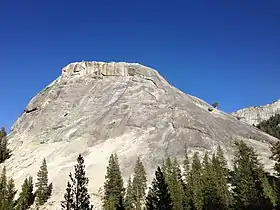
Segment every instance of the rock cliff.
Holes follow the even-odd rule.
[[[275,101],[271,104],[264,105],[262,106],[258,106],[246,108],[239,110],[236,112],[232,113],[233,116],[237,117],[240,121],[245,122],[251,125],[256,125],[260,123],[261,121],[266,120],[267,120],[272,116],[280,113],[280,99],[276,100],[278,101]]]
[[[183,159],[185,147],[191,152],[197,151],[201,152],[208,151],[213,152],[219,143],[224,149],[228,158],[234,153],[233,146],[235,140],[243,140],[249,145],[254,147],[261,156],[266,168],[271,170],[270,152],[269,147],[276,139],[245,123],[241,122],[234,117],[221,111],[215,109],[211,112],[208,110],[211,106],[198,98],[184,93],[170,85],[157,71],[139,64],[131,63],[77,62],[68,65],[62,69],[62,75],[33,98],[13,126],[9,136],[9,140],[13,155],[5,163],[7,169],[14,178],[18,189],[26,176],[31,175],[35,177],[43,158],[47,159],[50,179],[54,184],[53,195],[49,203],[48,209],[60,209],[60,201],[63,196],[69,172],[73,170],[73,166],[79,153],[85,157],[87,174],[90,179],[89,190],[96,206],[99,210],[100,190],[103,185],[105,172],[110,154],[115,152],[119,155],[122,172],[126,180],[131,175],[137,157],[142,158],[151,181],[155,169],[166,156],[176,156]]]

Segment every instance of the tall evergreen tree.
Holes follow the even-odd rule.
[[[168,189],[168,186],[165,180],[164,173],[162,172],[160,167],[159,166],[157,170],[155,173],[155,177],[152,183],[152,186],[149,191],[148,195],[146,199],[146,209],[149,210],[172,210],[173,208],[172,200]]]
[[[30,178],[26,178],[22,186],[21,191],[18,198],[17,203],[16,210],[26,210],[33,204],[34,200],[33,187],[33,182],[32,177],[28,177]]]
[[[280,179],[280,142],[278,141],[271,149],[272,154],[271,159],[275,161],[274,169],[276,172],[277,177],[279,177]]]
[[[115,209],[119,201],[119,197],[123,197],[124,192],[123,181],[121,174],[117,155],[113,153],[110,157],[109,162],[107,169],[107,173],[105,177],[105,182],[104,187],[105,195],[103,201],[103,208],[106,210],[110,210]]]
[[[4,167],[1,174],[0,181],[0,210],[5,210],[5,203],[7,192],[7,181],[6,172],[6,168]]]
[[[13,178],[8,180],[6,174],[6,169],[4,166],[0,179],[0,210],[14,210],[15,203],[14,199],[16,192],[14,182]]]
[[[49,197],[48,192],[49,187],[48,184],[48,171],[47,166],[46,159],[44,158],[39,170],[37,174],[37,183],[34,185],[37,187],[36,194],[36,202],[38,205],[42,205],[46,202]]]
[[[271,159],[275,161],[274,168],[278,183],[278,186],[275,182],[274,184],[274,188],[276,192],[277,196],[277,205],[279,210],[280,208],[280,184],[279,186],[280,180],[280,142],[277,142],[271,149],[272,154]]]
[[[129,210],[133,210],[135,209],[134,202],[134,195],[131,179],[129,176],[128,185],[127,183],[126,193],[124,205],[125,205],[125,209]]]
[[[65,199],[66,200],[62,202],[62,209],[81,210],[91,210],[94,208],[93,207],[90,203],[90,196],[89,196],[87,187],[89,179],[86,177],[86,173],[85,169],[84,160],[81,154],[80,154],[77,159],[77,163],[74,167],[75,171],[74,172],[74,177],[70,172],[69,176],[72,184],[71,185],[68,181],[66,192],[64,197]]]
[[[202,167],[200,161],[198,152],[197,152],[193,155],[192,162],[192,167],[190,173],[190,188],[191,188],[193,208],[196,210],[201,210],[203,207],[204,200],[203,193],[202,171]]]
[[[182,210],[183,208],[185,196],[184,198],[184,189],[182,183],[182,179],[180,167],[176,157],[173,162],[170,158],[167,158],[164,165],[164,171],[166,182],[167,182],[169,191],[172,199],[173,207],[174,210]]]
[[[185,151],[183,164],[183,168],[184,170],[183,175],[185,179],[185,181],[190,174],[190,163],[188,155],[187,148]]]
[[[184,168],[183,174],[182,187],[183,185],[184,192],[183,209],[185,210],[189,210],[194,209],[192,199],[191,181],[190,168],[190,163],[188,153],[186,148],[185,151],[185,157],[183,163],[183,170]]]
[[[203,159],[202,166],[203,166],[202,173],[202,180],[203,192],[203,196],[204,200],[203,209],[219,209],[217,203],[216,204],[217,200],[215,177],[213,168],[211,160],[209,158],[208,152],[206,152]]]
[[[233,177],[233,186],[235,202],[235,209],[262,208],[272,208],[272,206],[275,206],[276,200],[275,192],[273,190],[268,181],[262,166],[259,161],[256,153],[253,149],[249,147],[242,141],[240,143],[236,143],[237,149],[235,155]]]
[[[7,146],[8,145],[7,140],[7,134],[4,127],[2,127],[0,131],[0,163],[4,162],[8,157],[9,159],[10,153],[10,151]]]
[[[138,158],[134,169],[134,176],[132,184],[133,191],[133,195],[135,208],[137,210],[141,210],[143,205],[144,205],[145,199],[145,192],[147,188],[147,178],[144,166],[140,159],[141,158]]]
[[[67,183],[66,193],[64,195],[64,201],[61,202],[62,210],[73,210],[74,205],[73,203],[73,199],[72,184],[71,186],[70,182]]]
[[[232,199],[232,194],[229,189],[228,183],[229,177],[229,171],[227,167],[227,162],[224,156],[223,150],[222,150],[220,146],[219,145],[216,154],[213,154],[212,160],[213,174],[214,181],[213,186],[215,186],[216,198],[216,202],[215,200],[218,209],[229,209],[232,203],[233,197]]]
[[[5,210],[14,210],[15,204],[15,200],[14,200],[17,190],[16,192],[15,187],[14,180],[12,178],[8,181],[7,186],[7,192],[5,200]]]

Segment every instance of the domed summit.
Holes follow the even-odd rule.
[[[245,123],[241,122],[234,117],[216,109],[211,112],[208,110],[211,106],[202,100],[184,93],[172,86],[156,71],[148,67],[135,63],[113,62],[109,63],[101,62],[77,62],[68,65],[62,69],[62,75],[33,98],[13,126],[9,139],[13,152],[12,157],[6,161],[7,171],[11,172],[18,188],[24,179],[29,175],[35,176],[43,158],[47,159],[50,180],[54,185],[52,200],[59,206],[59,201],[62,199],[69,173],[72,169],[79,152],[85,157],[86,168],[90,181],[89,191],[98,197],[100,188],[103,184],[108,159],[111,153],[118,153],[123,174],[126,179],[132,173],[135,162],[138,156],[143,160],[150,180],[157,165],[167,156],[183,157],[185,148],[193,152],[214,151],[219,144],[224,148],[227,158],[233,154],[233,145],[235,140],[243,140],[258,151],[268,168],[271,163],[268,158],[270,154],[269,148],[271,143],[277,141],[274,138]]]

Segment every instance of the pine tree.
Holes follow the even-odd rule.
[[[126,190],[125,203],[124,201],[125,205],[125,209],[129,210],[133,210],[135,209],[134,204],[134,196],[133,189],[131,181],[131,180],[130,176],[129,178]]]
[[[188,155],[187,149],[185,149],[185,157],[183,163],[183,170],[184,168],[183,175],[184,179],[182,180],[182,184],[184,192],[183,209],[185,210],[189,210],[194,209],[192,199],[191,182],[190,167],[190,163]]]
[[[32,177],[27,178],[29,179],[26,178],[22,186],[21,193],[20,191],[19,197],[17,201],[17,203],[16,210],[25,210],[29,208],[33,203],[34,201],[33,186],[33,182]]]
[[[231,193],[229,190],[228,182],[229,176],[229,171],[227,167],[227,162],[224,156],[223,150],[222,150],[220,146],[219,145],[216,154],[213,154],[212,161],[213,172],[214,178],[214,184],[216,192],[216,202],[215,200],[218,209],[229,209],[232,203],[233,198]]]
[[[134,201],[135,209],[137,210],[141,210],[143,205],[144,205],[145,199],[145,192],[147,188],[147,179],[145,169],[142,162],[141,162],[140,158],[138,158],[134,169],[134,176],[132,184]]]
[[[40,169],[37,174],[37,183],[34,185],[37,187],[36,194],[36,202],[38,205],[42,205],[46,202],[49,197],[48,192],[48,173],[46,159],[44,158],[41,167],[40,165]]]
[[[203,164],[202,174],[202,178],[203,194],[204,202],[203,207],[204,205],[203,209],[219,209],[216,202],[217,200],[215,177],[213,169],[212,163],[209,158],[208,152],[206,152],[203,159],[202,166]]]
[[[233,187],[235,202],[235,208],[239,209],[252,208],[272,208],[275,204],[275,193],[270,185],[267,180],[263,167],[259,162],[258,157],[256,153],[253,149],[249,147],[242,141],[240,143],[236,143],[237,149],[235,156],[234,164],[233,179]]]
[[[5,205],[5,210],[14,210],[15,204],[14,198],[16,194],[17,191],[15,189],[14,180],[12,179],[10,179],[7,184],[7,192],[4,207]]]
[[[192,200],[193,206],[195,210],[201,210],[203,207],[204,200],[203,193],[202,171],[202,167],[200,161],[198,153],[196,152],[193,156],[192,168],[190,172],[190,185],[192,196]]]
[[[152,183],[152,186],[149,191],[148,195],[146,199],[146,209],[149,210],[172,210],[173,208],[172,200],[169,192],[167,183],[166,183],[164,175],[159,166],[155,174],[155,177]]]
[[[168,157],[164,165],[164,173],[166,181],[168,185],[168,188],[172,199],[173,207],[174,210],[181,210],[183,209],[184,197],[184,190],[182,184],[182,180],[180,167],[178,162],[177,159],[174,159],[173,163],[172,160],[169,158]]]
[[[280,177],[280,142],[278,141],[271,149],[272,154],[271,159],[275,161],[274,169],[276,172],[277,177]]]
[[[118,203],[121,196],[123,197],[124,192],[123,181],[121,174],[117,155],[116,154],[112,154],[109,160],[109,164],[107,168],[107,173],[105,177],[105,182],[104,186],[105,194],[103,201],[103,208],[106,210],[110,210],[115,209]]]
[[[90,203],[90,197],[88,193],[87,187],[89,179],[86,176],[84,161],[84,160],[81,154],[80,154],[77,159],[77,163],[74,167],[75,171],[74,172],[74,176],[70,173],[69,177],[72,183],[71,185],[68,181],[66,192],[64,196],[65,200],[65,201],[62,202],[62,209],[81,210],[91,210],[94,208],[93,207]]]
[[[4,161],[10,157],[10,151],[7,147],[8,143],[7,142],[7,134],[4,127],[2,127],[0,133],[0,163],[4,162]]]
[[[70,182],[67,183],[66,193],[64,195],[64,201],[61,202],[62,210],[72,210],[73,208],[73,200],[72,185],[71,186]]]
[[[5,204],[7,192],[7,181],[6,172],[6,168],[4,167],[1,174],[0,181],[0,210],[5,210],[5,205],[7,204]]]
[[[280,142],[277,142],[271,149],[272,154],[271,159],[275,161],[274,168],[278,182],[279,183],[280,183]],[[277,201],[278,207],[280,210],[280,188],[279,184],[277,186],[274,182],[275,187],[274,188],[276,192],[278,200],[277,198]]]
[[[119,201],[117,205],[116,210],[125,210],[125,208],[123,204],[123,198],[122,195],[119,199]]]

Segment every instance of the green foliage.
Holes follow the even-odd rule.
[[[191,197],[194,209],[196,210],[200,210],[203,208],[204,200],[203,188],[202,175],[202,168],[199,157],[198,153],[197,152],[193,155],[192,162],[192,167],[190,173],[190,177],[189,186],[191,190]]]
[[[5,205],[7,190],[7,181],[6,172],[6,168],[4,167],[1,174],[0,181],[0,210],[5,210]]]
[[[7,134],[4,127],[2,127],[0,131],[0,163],[4,162],[4,161],[10,157],[10,151],[7,147],[8,144],[7,139]]]
[[[103,208],[106,210],[110,210],[115,209],[119,201],[119,197],[123,197],[124,192],[123,181],[121,174],[117,155],[116,154],[112,154],[109,159],[109,163],[107,169],[107,173],[105,177],[105,182],[104,187],[105,195],[103,201]]]
[[[33,193],[33,182],[32,177],[27,178],[29,179],[26,178],[22,186],[21,191],[18,198],[17,203],[16,210],[25,210],[27,209],[33,204],[35,196]]]
[[[69,210],[73,209],[73,200],[72,185],[71,186],[70,182],[67,183],[66,193],[64,195],[64,201],[61,202],[62,210]]]
[[[173,161],[168,157],[164,164],[164,166],[163,168],[165,177],[172,200],[173,206],[173,210],[181,210],[183,209],[184,201],[184,190],[182,180],[180,167],[178,162],[177,159],[173,159],[175,160]]]
[[[133,210],[135,209],[134,204],[134,196],[132,184],[130,176],[129,178],[126,190],[125,203],[124,201],[125,205],[125,209],[129,210]]]
[[[15,187],[14,180],[12,178],[8,181],[7,186],[7,192],[5,202],[5,210],[14,210],[15,204],[14,198],[16,194],[17,190],[16,192]]]
[[[232,182],[234,194],[234,205],[236,209],[257,208],[271,208],[276,205],[276,196],[274,191],[271,186],[268,182],[263,167],[260,163],[257,155],[253,149],[249,147],[242,141],[240,143],[236,143],[237,149],[235,154],[234,165],[234,169],[233,173]]]
[[[215,108],[218,108],[219,104],[218,102],[215,102],[211,105]]]
[[[91,210],[94,208],[93,207],[90,203],[90,195],[89,197],[87,186],[89,181],[86,175],[84,160],[81,154],[80,154],[77,159],[77,163],[74,167],[74,177],[70,172],[69,176],[72,184],[71,185],[69,181],[67,184],[66,192],[64,196],[64,200],[61,205],[63,210]]]
[[[183,161],[183,170],[184,168],[183,174],[184,180],[182,180],[182,186],[184,191],[183,198],[184,196],[183,203],[183,209],[185,210],[189,210],[193,209],[192,197],[191,182],[190,167],[190,163],[187,150],[186,148],[185,153],[185,157]]]
[[[136,210],[141,210],[143,205],[144,205],[145,199],[145,192],[147,188],[147,178],[144,166],[140,159],[138,157],[134,170],[134,176],[132,184],[134,204]]]
[[[272,154],[271,159],[275,161],[274,170],[276,171],[276,175],[280,178],[280,142],[277,142],[271,149]]]
[[[39,170],[37,174],[37,183],[34,185],[37,187],[36,194],[36,201],[37,205],[42,205],[47,201],[50,196],[49,194],[48,177],[48,173],[46,159],[44,158]]]
[[[229,209],[232,203],[233,199],[232,194],[229,190],[228,182],[229,178],[229,171],[227,167],[227,162],[224,156],[223,150],[222,150],[220,146],[218,146],[217,152],[213,155],[212,160],[212,168],[213,184],[212,182],[214,189],[216,198],[215,199],[215,206],[219,209]]]
[[[261,122],[257,125],[257,129],[258,128],[263,131],[279,139],[280,139],[280,114],[277,114],[271,117],[267,120],[265,120]]]
[[[172,200],[168,189],[168,186],[165,180],[164,173],[162,172],[160,167],[159,166],[157,170],[155,173],[155,177],[152,183],[152,187],[149,190],[148,197],[147,195],[146,202],[146,209],[149,210],[172,210],[173,208]]]
[[[15,206],[15,202],[14,199],[16,192],[14,183],[13,179],[9,179],[8,181],[6,174],[6,169],[4,166],[0,179],[0,210],[13,210]]]

